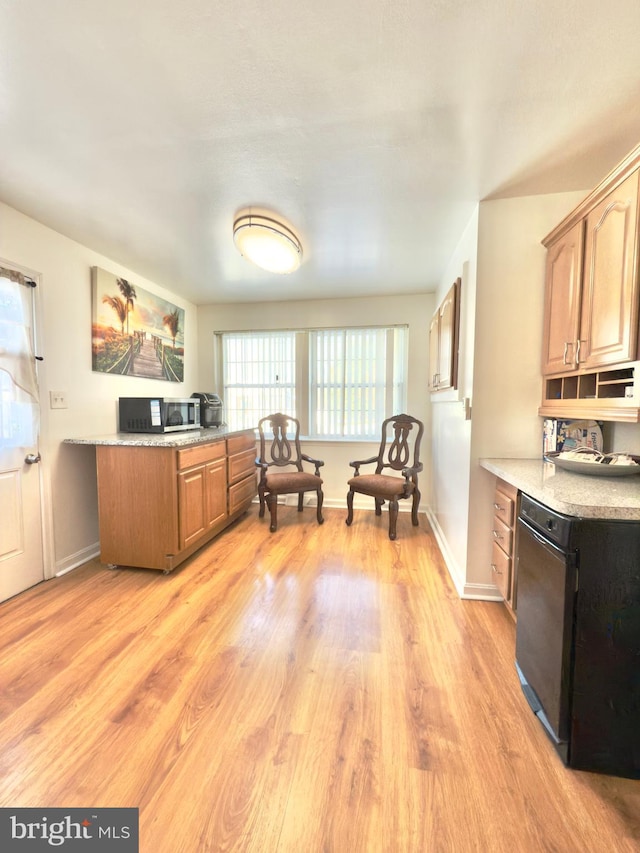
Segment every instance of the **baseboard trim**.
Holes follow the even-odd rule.
[[[427,516],[445,563],[457,592],[461,599],[493,601],[502,603],[503,599],[494,584],[467,583],[464,570],[458,564],[452,554],[445,536],[430,506],[426,511]]]
[[[54,576],[59,577],[77,568],[100,555],[100,544],[98,542],[83,549],[55,563],[55,571]]]
[[[354,510],[374,511],[375,509],[373,498],[355,495],[353,505]],[[323,507],[328,508],[342,509],[347,513],[346,498],[325,498],[323,502]],[[293,506],[297,506],[298,496],[294,494],[279,496],[278,502],[284,505]],[[304,506],[316,506],[316,498],[315,493],[309,493],[305,495]],[[399,512],[411,512],[411,500],[404,500],[399,502]],[[427,507],[419,506],[419,513],[427,513]],[[253,502],[258,504],[258,498],[256,497]]]

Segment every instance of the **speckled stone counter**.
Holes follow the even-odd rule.
[[[245,430],[231,430],[225,426],[221,427],[170,433],[155,434],[145,433],[117,433],[97,436],[70,438],[65,439],[64,443],[72,444],[141,447],[185,447],[235,435]]]
[[[485,458],[479,460],[481,467],[494,474],[535,499],[558,512],[573,516],[616,520],[640,520],[640,474],[621,477],[592,476],[573,473],[557,469],[553,463],[537,459],[515,459]]]

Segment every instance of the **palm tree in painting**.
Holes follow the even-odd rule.
[[[163,324],[168,329],[173,341],[173,349],[175,349],[175,343],[179,328],[179,314],[178,309],[174,309],[171,313],[163,317]]]
[[[129,312],[133,310],[134,305],[134,301],[137,297],[136,288],[123,278],[117,278],[117,284],[125,301],[126,309],[127,335],[129,335]]]
[[[118,296],[103,295],[102,302],[109,305],[113,309],[121,323],[121,333],[124,334],[124,325],[126,320],[128,320],[128,305]]]

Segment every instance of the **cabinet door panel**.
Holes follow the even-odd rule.
[[[226,517],[227,513],[227,484],[225,459],[219,462],[210,464],[206,466],[205,477],[206,475],[206,512],[207,528],[210,528]]]
[[[446,389],[454,387],[454,366],[456,353],[455,330],[456,298],[455,287],[452,287],[440,306],[439,329],[439,374],[438,389]]]
[[[429,391],[439,391],[457,388],[458,352],[459,320],[461,280],[459,277],[446,294],[432,319],[429,334]]]
[[[581,301],[583,247],[584,243],[584,222],[581,221],[548,248],[546,258],[544,327],[543,338],[543,360],[542,369],[544,375],[557,374],[575,369],[577,365],[577,348]]]
[[[188,547],[206,531],[205,508],[205,467],[201,466],[178,475],[180,546],[182,548]]]
[[[432,318],[429,331],[429,379],[428,386],[431,391],[436,390],[438,383],[439,361],[439,311]]]
[[[593,367],[633,360],[636,353],[638,316],[637,269],[637,228],[638,174],[634,173],[596,207],[588,216],[585,250],[585,277],[580,334],[581,346],[580,367]]]

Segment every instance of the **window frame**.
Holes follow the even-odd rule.
[[[225,336],[274,336],[293,333],[295,337],[295,400],[296,416],[300,423],[300,434],[309,440],[326,442],[379,441],[380,422],[385,418],[406,409],[408,378],[409,327],[406,322],[397,324],[357,325],[321,327],[243,330],[222,330],[214,332],[214,374],[216,386],[221,389],[221,395],[225,405]],[[312,382],[313,371],[311,364],[312,336],[327,333],[375,332],[386,331],[383,378],[384,398],[384,412],[376,413],[376,423],[371,425],[372,432],[356,435],[344,433],[344,423],[342,433],[320,434],[312,427],[317,412],[311,412],[315,387]]]

